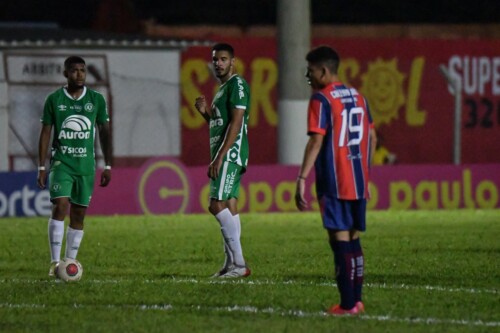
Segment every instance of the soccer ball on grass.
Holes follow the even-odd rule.
[[[58,278],[66,282],[75,282],[80,280],[82,276],[83,272],[83,268],[80,262],[75,259],[66,258],[61,260],[55,269],[55,273]]]

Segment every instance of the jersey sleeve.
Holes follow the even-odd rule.
[[[247,110],[249,105],[249,101],[250,97],[248,84],[244,80],[238,76],[235,80],[235,83],[232,84],[230,91],[230,95],[229,100],[231,109],[237,108],[240,109]]]
[[[44,105],[42,116],[39,121],[44,125],[53,125],[54,123],[54,106],[52,102],[52,95],[49,95],[46,99]]]
[[[323,101],[318,94],[314,94],[311,98],[309,102],[308,111],[308,134],[315,134],[313,133],[324,135],[326,134],[326,118],[325,109],[323,105]]]
[[[105,99],[102,94],[98,93],[97,96],[98,105],[97,106],[97,110],[96,123],[99,124],[103,124],[107,122],[109,122],[109,116],[107,106]]]

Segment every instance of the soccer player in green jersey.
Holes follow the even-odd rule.
[[[241,229],[240,219],[237,208],[240,180],[247,167],[249,150],[247,133],[250,104],[250,96],[249,87],[246,81],[234,72],[234,51],[232,45],[221,43],[212,47],[212,62],[214,73],[221,84],[210,107],[203,95],[196,99],[195,106],[209,125],[211,161],[209,165],[207,174],[210,179],[210,199],[209,210],[215,217],[220,224],[224,243],[224,250],[226,258],[223,268],[213,277],[228,278],[248,277],[251,273],[243,257],[240,239]]]
[[[105,99],[101,94],[85,86],[86,74],[86,65],[83,58],[75,56],[71,56],[64,61],[64,75],[67,79],[67,85],[56,90],[47,97],[41,119],[42,127],[39,140],[39,161],[37,182],[39,187],[43,189],[46,185],[46,169],[45,165],[51,133],[53,128],[53,139],[51,151],[50,170],[48,183],[51,201],[53,205],[51,216],[48,223],[48,233],[51,261],[49,276],[54,276],[55,267],[60,260],[60,255],[64,230],[64,220],[69,209],[70,222],[66,232],[66,244],[65,257],[75,259],[77,255],[83,235],[84,219],[92,195],[96,168],[94,146],[96,125],[105,162],[105,168],[101,175],[100,186],[107,186],[111,179],[111,166],[112,152],[109,119]]]

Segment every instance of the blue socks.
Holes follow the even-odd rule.
[[[334,254],[334,259],[337,285],[340,295],[340,305],[343,309],[350,310],[355,306],[354,285],[355,269],[356,271],[355,260],[351,248],[351,242],[343,241],[332,241],[330,244]]]
[[[337,286],[340,294],[340,306],[344,309],[348,310],[353,308],[357,302],[362,301],[362,289],[364,277],[364,257],[360,241],[360,238],[350,241],[331,241],[330,245],[334,255],[335,270]]]
[[[356,302],[362,301],[362,288],[364,276],[364,258],[362,248],[360,242],[360,238],[353,240],[350,243],[355,262],[354,290],[355,303]]]

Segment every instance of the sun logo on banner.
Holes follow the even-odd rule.
[[[369,102],[371,114],[377,127],[384,123],[390,124],[391,120],[397,118],[399,109],[405,102],[405,98],[403,90],[403,83],[405,75],[398,71],[396,58],[389,61],[384,61],[379,58],[374,62],[369,63],[368,70],[362,77],[363,84],[360,90]]]

